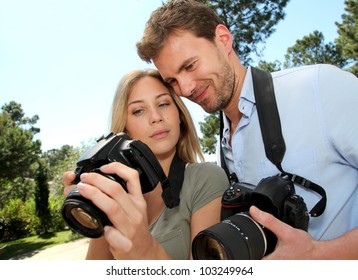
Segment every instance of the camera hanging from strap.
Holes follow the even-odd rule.
[[[306,188],[314,191],[320,194],[321,198],[317,204],[312,208],[309,214],[314,217],[319,216],[324,212],[327,201],[326,192],[322,187],[313,182],[295,174],[292,174],[284,171],[281,165],[286,149],[285,143],[282,133],[280,119],[276,102],[271,74],[253,67],[251,68],[254,92],[257,110],[266,156],[278,169],[281,173],[280,176],[284,177],[293,182]],[[226,165],[221,146],[220,147],[221,163],[229,177],[230,181],[234,181],[236,176],[234,173],[230,174]],[[222,111],[220,111],[220,121],[221,125],[220,132],[220,140],[222,139],[223,121]]]

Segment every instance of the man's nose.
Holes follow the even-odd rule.
[[[184,97],[189,98],[195,91],[195,81],[191,79],[188,77],[183,77],[179,79],[178,78],[179,95]]]

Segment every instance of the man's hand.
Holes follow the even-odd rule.
[[[276,249],[270,254],[264,257],[265,260],[274,259],[278,260],[279,259],[293,260],[296,259],[315,259],[314,254],[315,245],[316,245],[318,241],[313,240],[307,232],[300,229],[297,229],[281,221],[270,214],[259,210],[257,207],[253,206],[250,209],[250,214],[253,219],[260,224],[275,234],[278,240],[276,245]]]

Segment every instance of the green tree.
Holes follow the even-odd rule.
[[[63,190],[62,179],[64,172],[75,169],[76,163],[82,152],[85,148],[84,147],[76,148],[69,145],[64,145],[59,149],[53,149],[46,151],[43,155],[43,159],[48,163],[49,177],[50,193],[55,196],[59,196],[59,197],[63,198]]]
[[[273,62],[267,62],[263,60],[260,60],[257,67],[258,68],[265,71],[269,72],[273,72],[278,71],[282,69],[282,63],[280,61],[276,60]]]
[[[0,206],[4,203],[3,199],[20,198],[24,201],[32,195],[33,191],[33,186],[34,166],[41,152],[41,142],[38,140],[34,140],[34,135],[40,131],[34,126],[39,118],[37,115],[30,118],[25,116],[20,104],[12,101],[8,104],[6,104],[1,108],[0,117],[0,200]]]
[[[49,228],[48,224],[50,221],[49,197],[48,171],[47,166],[43,159],[40,158],[38,161],[38,167],[35,178],[36,183],[35,196],[36,213],[40,221],[42,228],[41,232],[47,233]]]
[[[343,56],[350,60],[351,66],[349,70],[353,73],[358,76],[358,0],[345,0],[345,9],[346,13],[342,15],[342,23],[336,23],[338,30],[338,37],[335,41],[338,46],[342,49]]]
[[[274,27],[280,20],[284,19],[285,15],[284,9],[289,1],[290,0],[258,0],[254,1],[250,0],[196,0],[206,4],[215,10],[224,23],[229,29],[233,35],[234,46],[241,60],[244,65],[249,65],[252,60],[251,56],[254,54],[260,55],[261,51],[259,47],[261,43],[264,43],[267,38],[275,31]]]
[[[202,132],[203,137],[199,139],[203,152],[207,154],[215,154],[216,150],[216,145],[217,141],[216,137],[219,133],[220,127],[219,112],[215,112],[204,117],[204,122],[199,122],[200,131]]]
[[[289,48],[288,49],[285,58],[284,68],[288,68],[305,65],[322,63],[335,65],[343,69],[347,65],[348,61],[342,54],[342,49],[340,46],[330,42],[326,44],[324,40],[323,32],[315,31],[308,35],[303,37],[303,39],[297,40],[295,45]]]
[[[21,105],[13,101],[8,104],[6,104],[2,107],[2,111],[0,115],[0,178],[13,179],[19,177],[24,177],[29,176],[30,167],[37,159],[41,151],[41,142],[38,140],[34,140],[34,135],[40,130],[33,126],[38,120],[38,116],[36,115],[31,118],[25,117]]]

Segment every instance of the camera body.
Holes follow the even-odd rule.
[[[264,211],[269,213],[284,222],[294,227],[307,231],[309,219],[307,207],[302,197],[295,194],[295,189],[293,183],[289,180],[280,176],[272,176],[261,180],[257,186],[245,183],[236,183],[231,185],[224,193],[222,197],[221,223],[215,225],[199,233],[195,238],[193,242],[193,255],[194,259],[260,259],[265,255],[273,251],[277,242],[276,236],[270,231],[264,228],[251,218],[249,214],[249,208],[253,205]]]
[[[138,140],[132,140],[127,134],[123,133],[116,134],[111,133],[106,136],[99,139],[96,144],[81,156],[77,162],[77,166],[75,170],[76,177],[73,183],[76,184],[80,181],[80,175],[85,172],[95,172],[117,182],[127,191],[126,184],[124,180],[115,174],[106,174],[101,172],[99,168],[103,165],[113,162],[119,162],[138,171],[143,194],[151,191],[155,188],[159,181],[162,183],[163,193],[169,185],[168,180],[155,156],[145,144]],[[89,200],[81,196],[75,187],[69,194],[63,204],[62,209],[62,216],[69,226],[76,231],[88,237],[95,238],[102,237],[104,226],[112,224],[107,216]]]
[[[230,186],[224,193],[222,197],[222,203],[221,220],[238,213],[246,213],[252,205],[256,206],[261,210],[270,213],[282,221],[296,228],[307,230],[308,226],[309,218],[306,205],[303,200],[303,198],[295,194],[295,189],[292,182],[280,176],[272,176],[261,180],[255,189],[253,185],[245,183],[236,183]]]

